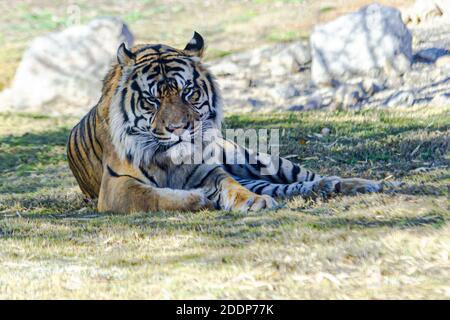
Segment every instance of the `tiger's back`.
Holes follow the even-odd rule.
[[[97,107],[93,107],[72,130],[70,133],[67,145],[67,156],[70,167],[83,193],[91,199],[97,198],[99,194],[103,170],[102,160],[103,156],[103,147],[97,133],[97,121],[98,123]]]

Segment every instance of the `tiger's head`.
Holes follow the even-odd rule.
[[[136,46],[129,50],[122,44],[119,48],[117,54],[118,63],[116,67],[120,72],[119,82],[114,94],[109,113],[111,124],[110,128],[114,146],[122,159],[127,159],[138,165],[147,164],[159,153],[167,152],[170,148],[174,150],[184,144],[191,144],[195,137],[202,137],[209,129],[220,129],[222,112],[219,91],[213,77],[202,63],[201,58],[205,49],[204,41],[201,35],[195,32],[193,37],[182,51],[165,45],[144,45]]]

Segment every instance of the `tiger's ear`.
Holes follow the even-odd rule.
[[[198,57],[202,57],[205,47],[203,38],[199,33],[195,32],[192,38],[188,43],[184,49],[185,52],[189,55]]]
[[[134,62],[135,56],[135,54],[128,50],[123,42],[119,47],[117,51],[117,59],[119,64],[123,67],[127,65],[132,61]]]

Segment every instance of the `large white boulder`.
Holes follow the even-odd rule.
[[[331,84],[335,81],[341,83],[355,76],[366,76],[375,77],[381,74],[402,74],[409,70],[412,59],[412,35],[402,21],[400,11],[394,8],[376,4],[371,4],[354,13],[342,16],[331,22],[315,27],[310,39],[312,58],[311,72],[313,81],[317,84]]]
[[[124,41],[130,47],[133,42],[133,36],[121,19],[113,17],[106,17],[93,20],[89,24],[72,26],[60,32],[51,33],[34,39],[24,53],[22,60],[17,70],[11,87],[0,93],[0,110],[44,112],[52,114],[82,114],[96,103],[101,96],[102,81],[116,56],[118,46]]]

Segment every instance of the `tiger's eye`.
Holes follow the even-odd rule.
[[[186,95],[190,93],[191,92],[191,88],[187,87],[186,86],[183,90],[183,94]]]
[[[198,98],[199,100],[199,92],[196,90],[195,90],[191,97],[191,99],[197,100]]]

